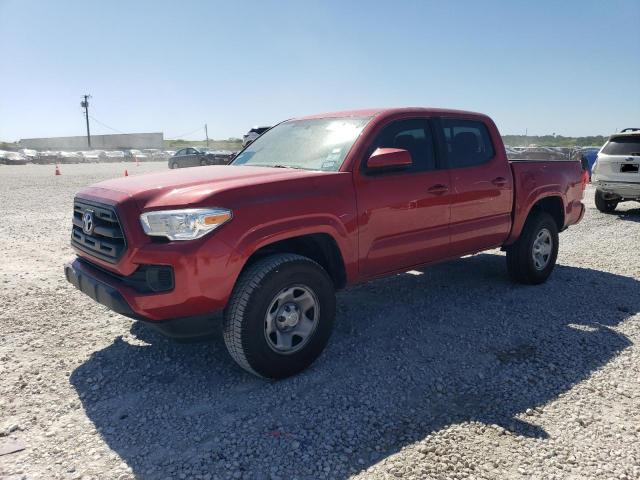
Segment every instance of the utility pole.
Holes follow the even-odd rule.
[[[89,104],[88,99],[92,97],[89,95],[85,95],[83,96],[84,100],[81,103],[81,107],[85,109],[85,116],[86,122],[87,136],[88,148],[91,148],[91,139],[90,134],[89,119],[88,110]]]
[[[208,135],[207,124],[204,125],[204,126],[206,138],[206,143],[207,149],[209,146],[209,139]]]

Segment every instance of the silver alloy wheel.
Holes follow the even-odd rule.
[[[548,229],[544,228],[537,233],[532,246],[532,256],[536,270],[544,270],[547,266],[550,260],[553,249],[553,239],[551,233]]]
[[[264,332],[269,347],[276,352],[282,354],[289,354],[297,352],[305,346],[311,338],[316,329],[320,313],[319,302],[313,290],[304,285],[294,285],[285,288],[276,295],[270,304],[265,317]]]

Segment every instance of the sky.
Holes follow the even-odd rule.
[[[204,139],[203,124],[208,124],[209,138],[239,137],[254,125],[269,125],[288,118],[315,113],[373,107],[424,106],[464,109],[486,113],[494,119],[503,134],[606,135],[628,126],[640,127],[640,0],[622,1],[492,1],[310,1],[188,1],[70,1],[0,0],[0,140],[13,141],[21,138],[86,134],[80,96],[89,93],[92,134],[164,131],[165,138]]]

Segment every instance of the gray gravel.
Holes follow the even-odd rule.
[[[83,166],[63,164],[61,177],[53,177],[53,166],[0,167],[0,453],[22,447],[0,456],[1,478],[193,479],[442,478],[565,478],[640,479],[640,205],[624,204],[614,216],[595,211],[590,188],[587,197],[588,209],[583,223],[562,234],[558,267],[547,284],[532,288],[509,283],[502,253],[494,251],[353,288],[339,294],[337,325],[328,349],[308,372],[281,382],[266,382],[242,371],[229,359],[220,336],[204,344],[176,344],[98,305],[66,283],[61,266],[73,256],[68,244],[72,196],[81,186],[110,177],[166,168],[165,164],[104,164]]]

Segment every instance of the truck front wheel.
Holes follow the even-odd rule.
[[[225,343],[230,354],[241,367],[254,374],[270,378],[285,378],[306,369],[321,353],[329,340],[335,315],[335,294],[332,280],[321,266],[309,258],[294,254],[275,254],[259,260],[242,273],[236,285],[224,314],[223,329]]]
[[[620,201],[614,198],[606,199],[604,193],[600,190],[596,190],[595,197],[595,203],[596,207],[600,212],[607,213],[612,213],[616,208],[619,202]]]
[[[557,257],[559,244],[558,228],[553,218],[548,213],[541,211],[531,212],[518,240],[506,249],[507,266],[511,278],[515,281],[526,284],[539,284],[545,282],[551,273],[555,265]]]

